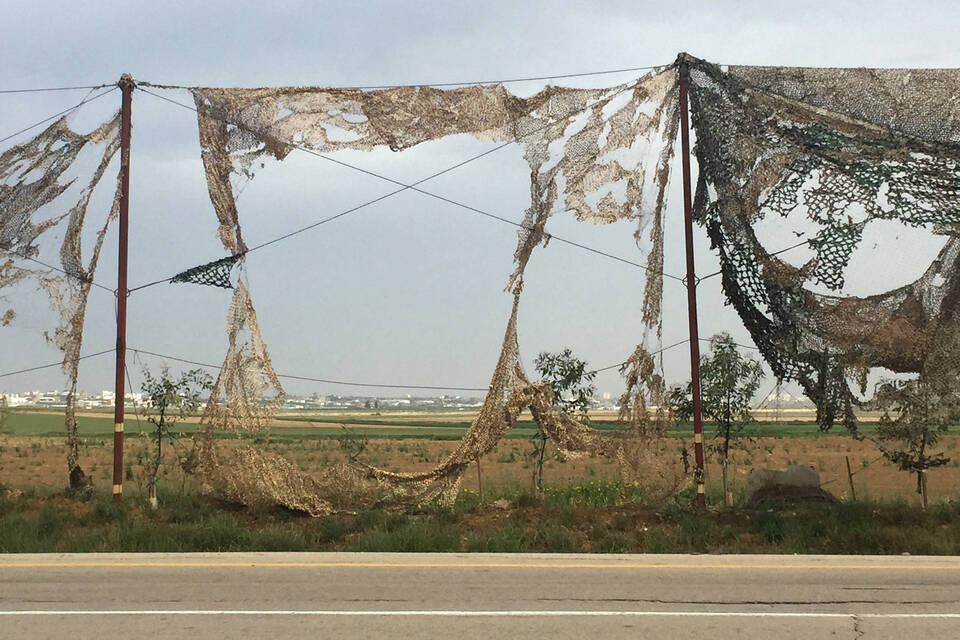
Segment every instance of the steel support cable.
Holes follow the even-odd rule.
[[[480,215],[531,231],[535,228],[437,194],[418,188],[417,185],[426,182],[515,143],[518,140],[511,140],[424,178],[411,184],[407,184],[389,177],[330,157],[298,144],[282,142],[292,147],[328,161],[400,186],[398,189],[314,223],[249,248],[245,253],[249,253],[302,233],[408,190],[417,192]],[[640,263],[570,240],[545,232],[545,237],[651,272],[648,265]],[[197,113],[196,108],[139,87],[144,93]],[[132,288],[130,292],[167,282],[171,279],[165,278]],[[682,278],[661,271],[653,273],[682,282]],[[530,135],[555,124],[552,122],[524,135]],[[262,135],[257,132],[246,129],[255,135]],[[633,85],[625,85],[621,92]]]
[[[81,356],[75,359],[65,359],[57,362],[9,372],[0,374],[0,378],[31,372],[63,365],[65,362],[81,361],[87,359],[96,357],[110,353],[115,353],[117,348],[113,347],[112,348],[102,351]]]
[[[306,376],[278,373],[277,377],[303,381],[316,382],[348,386],[357,386],[379,388],[434,390],[474,391],[488,391],[489,387],[467,387],[432,385],[391,384],[377,383],[353,382]],[[220,369],[220,365],[216,365],[140,349],[127,347],[136,354],[140,353],[193,365],[215,369]],[[686,343],[690,340],[686,339],[650,353],[655,355]],[[622,362],[594,370],[588,373],[598,373],[623,366],[627,362]]]
[[[672,344],[666,347],[663,347],[655,351],[650,352],[651,356],[660,354],[670,349],[689,343],[689,338],[688,338]],[[586,372],[589,374],[594,374],[617,368],[621,367],[628,363],[628,361],[622,362]]]
[[[4,142],[54,119],[65,115],[79,108],[85,104],[89,103],[114,91],[118,88],[114,86],[106,90],[91,97],[86,97],[78,103],[66,109],[9,135],[0,139],[0,143]]]
[[[277,377],[304,381],[308,381],[347,386],[357,386],[381,388],[436,390],[474,391],[488,391],[487,387],[479,388],[449,386],[427,385],[392,384],[353,382],[304,376],[277,373]],[[127,348],[135,352],[184,363],[219,370],[222,366],[159,353],[137,348],[129,347]]]
[[[494,84],[501,84],[523,82],[552,80],[603,75],[651,70],[667,67],[671,64],[646,66],[566,74],[517,78],[488,80],[457,82],[427,83],[415,83],[384,85],[373,85],[337,87],[341,89],[362,90],[392,89],[408,86],[431,87],[449,87]],[[140,85],[164,89],[187,89],[192,88],[187,86],[144,82]]]
[[[768,254],[770,256],[775,256],[786,252],[791,250],[811,243],[814,239],[808,239],[801,242],[782,249]],[[698,282],[718,275],[722,275],[722,270],[720,270],[698,278]]]
[[[0,94],[18,94],[27,93],[50,92],[58,91],[81,90],[85,89],[94,90],[103,88],[116,84],[114,83],[105,83],[98,85],[75,86],[40,88],[16,89],[6,89],[0,90]]]
[[[650,352],[650,355],[657,355],[678,346],[689,343],[689,338],[685,339],[654,351]],[[592,374],[597,373],[620,367],[627,364],[627,360],[623,362],[586,372]],[[734,342],[733,344],[742,348],[754,350],[758,350],[757,347]],[[704,342],[710,342],[711,338],[699,338],[699,341]]]
[[[781,385],[781,381],[778,380],[766,395],[765,395],[763,400],[754,410],[758,411],[766,408],[771,400],[772,396],[777,390]]]
[[[7,251],[0,248],[0,252],[26,260],[30,261],[74,279],[82,283],[86,283],[112,293],[116,293],[116,290],[96,282],[91,279],[72,274],[60,268],[20,253]]]

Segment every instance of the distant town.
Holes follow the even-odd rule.
[[[479,397],[465,397],[457,395],[419,396],[407,395],[392,397],[329,394],[325,395],[315,393],[308,396],[288,396],[281,409],[289,411],[384,410],[392,411],[405,410],[427,411],[432,410],[469,410],[479,408],[484,400]],[[47,408],[61,408],[66,406],[68,392],[64,390],[34,391],[0,392],[0,407]],[[76,393],[76,408],[92,410],[113,408],[115,404],[115,393],[104,389],[98,393],[80,392]],[[804,408],[812,405],[804,395],[795,396],[781,391],[777,397],[776,391],[757,402],[757,406],[772,406],[776,404],[783,408]],[[598,409],[617,409],[619,397],[605,391],[595,398],[594,407]],[[125,393],[125,407],[150,407],[150,401],[141,392]]]
[[[287,396],[282,409],[294,411],[351,410],[393,410],[416,409],[420,410],[443,409],[473,409],[482,405],[482,398],[445,395],[425,397],[406,395],[399,397],[379,397],[335,394],[325,395],[315,393],[308,396]],[[34,390],[21,392],[0,392],[0,406],[31,408],[61,408],[66,406],[68,392],[64,390],[41,391]],[[82,409],[111,408],[115,406],[115,392],[104,390],[98,393],[80,392],[76,393],[76,407]],[[150,399],[140,392],[125,393],[125,406],[150,407]]]

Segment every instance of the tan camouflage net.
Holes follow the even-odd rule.
[[[31,271],[16,266],[13,259],[6,259],[0,266],[0,290],[12,286],[18,282],[25,279],[31,275]],[[0,313],[0,327],[10,325],[16,317],[16,311],[11,307]],[[0,301],[5,301],[5,298],[0,297]]]
[[[201,148],[212,203],[220,223],[218,234],[227,250],[236,253],[246,250],[239,227],[233,183],[251,179],[266,156],[282,160],[297,146],[323,153],[384,147],[397,151],[454,134],[470,134],[482,141],[518,141],[531,168],[532,207],[527,211],[517,252],[517,269],[509,284],[518,278],[533,247],[544,239],[543,228],[561,189],[565,208],[574,211],[578,219],[604,223],[628,218],[638,221],[637,238],[651,224],[650,270],[648,279],[649,319],[658,318],[662,257],[662,211],[677,127],[677,89],[675,68],[647,74],[637,81],[606,89],[547,88],[527,98],[516,97],[499,84],[444,90],[427,87],[400,87],[375,91],[305,87],[257,89],[192,89],[197,108]]]
[[[519,291],[514,296],[513,305],[498,361],[491,380],[490,386],[480,411],[452,453],[434,468],[426,472],[401,473],[365,466],[369,476],[394,493],[394,499],[401,502],[422,504],[436,498],[449,504],[456,498],[463,473],[470,463],[492,450],[532,400],[532,388],[526,380],[520,362],[516,328],[519,297]]]
[[[218,465],[214,474],[217,492],[226,499],[248,505],[281,505],[292,510],[300,511],[315,517],[332,513],[331,504],[322,497],[327,491],[324,485],[279,455],[263,452],[247,446],[236,449],[229,465]]]
[[[253,305],[241,276],[235,287],[227,318],[228,350],[201,418],[201,430],[193,437],[193,449],[183,465],[184,470],[198,474],[209,488],[226,499],[251,506],[280,505],[316,516],[331,512],[331,504],[322,498],[322,485],[278,455],[259,451],[247,446],[238,448],[226,464],[221,464],[214,438],[214,430],[243,434],[259,432],[269,427],[272,417],[284,400],[284,391],[274,369],[261,334]]]
[[[856,430],[855,409],[871,368],[882,367],[896,372],[918,374],[932,384],[934,378],[954,379],[960,367],[959,353],[946,347],[955,343],[960,324],[957,314],[960,289],[960,116],[960,70],[874,69],[796,69],[772,67],[719,67],[691,58],[681,59],[689,70],[690,99],[700,172],[695,209],[720,255],[724,289],[777,378],[797,380],[816,404],[822,429],[839,419],[851,430]],[[917,281],[883,293],[862,297],[841,294],[852,252],[860,245],[865,227],[878,220],[898,221],[906,226],[925,228],[947,239],[939,255]],[[814,257],[796,267],[758,240],[754,225],[770,215],[783,219],[797,211],[819,229],[808,241]],[[834,296],[812,290],[813,284],[837,292]]]
[[[279,505],[314,516],[326,515],[332,511],[331,504],[320,496],[328,492],[325,486],[278,455],[259,451],[248,446],[241,446],[235,450],[231,459],[222,461],[212,434],[209,427],[193,436],[193,447],[180,464],[184,471],[195,474],[203,480],[202,492],[215,492],[224,499],[249,506],[268,506]]]
[[[241,281],[236,286],[227,316],[228,350],[204,411],[202,422],[218,430],[237,432],[258,432],[268,427],[275,412],[283,404],[284,394],[282,386],[275,372],[260,332],[256,314],[245,284]]]
[[[542,388],[528,384],[519,363],[516,322],[524,269],[535,246],[550,239],[545,227],[558,199],[581,220],[603,224],[626,219],[637,221],[636,240],[649,227],[650,248],[643,311],[643,324],[659,333],[663,251],[662,214],[677,126],[677,76],[674,68],[648,74],[634,82],[607,89],[576,89],[549,87],[528,98],[515,97],[501,85],[473,86],[445,91],[428,87],[401,87],[376,91],[298,87],[271,89],[192,89],[197,107],[201,147],[211,200],[220,223],[217,234],[232,256],[246,253],[236,205],[237,186],[251,178],[267,156],[282,160],[296,147],[324,153],[385,147],[398,151],[449,135],[467,133],[483,141],[518,142],[531,169],[531,205],[525,215],[515,255],[516,266],[507,283],[515,298],[498,362],[482,410],[452,454],[432,470],[420,473],[398,473],[364,466],[365,477],[389,492],[394,503],[421,503],[436,498],[449,502],[455,497],[466,466],[493,448],[523,409],[534,403],[562,447],[612,452],[622,451],[622,444],[600,447],[601,437],[583,424],[572,425],[543,406]],[[227,397],[209,405],[210,425],[238,412]],[[228,491],[235,500],[252,504],[266,495],[249,487],[247,497]],[[328,475],[325,485],[327,494],[343,494],[344,485]],[[284,470],[258,463],[256,471],[272,478]],[[373,493],[368,484],[354,476],[352,486],[369,496]],[[286,494],[279,502],[288,505],[297,499]]]
[[[63,369],[68,378],[69,389],[66,401],[65,422],[67,438],[67,462],[72,486],[86,484],[86,478],[78,464],[79,440],[75,415],[75,396],[86,306],[104,237],[111,222],[117,218],[120,192],[118,183],[112,208],[99,225],[89,257],[83,255],[83,232],[88,206],[94,191],[119,147],[120,113],[89,134],[79,134],[69,128],[66,117],[59,119],[31,140],[10,148],[0,156],[0,259],[4,260],[0,273],[0,287],[34,276],[50,298],[51,307],[60,315],[60,323],[52,335],[46,335],[63,353]],[[103,145],[103,150],[92,176],[82,188],[75,202],[60,207],[59,199],[76,181],[66,177],[83,150],[91,145]],[[38,240],[56,229],[64,233],[58,255],[65,276],[23,260],[40,256]],[[3,312],[0,325],[9,323],[16,316],[13,309]]]

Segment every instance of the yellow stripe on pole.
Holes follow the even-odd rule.
[[[117,433],[122,433],[124,430],[124,423],[122,422],[118,422],[120,423],[115,423],[114,428],[114,432]]]
[[[695,433],[694,436],[694,442],[697,444],[702,444],[703,440],[702,433]]]
[[[698,483],[697,488],[697,493],[700,494],[705,494],[705,485],[701,483]]]
[[[114,484],[112,487],[114,495],[118,495],[122,494],[122,484]]]

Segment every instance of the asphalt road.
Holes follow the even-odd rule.
[[[855,638],[911,640],[925,636],[939,640],[960,638],[960,557],[775,556],[346,554],[95,554],[87,555],[0,555],[0,639],[134,638],[426,638],[650,638],[723,640],[729,638]]]

